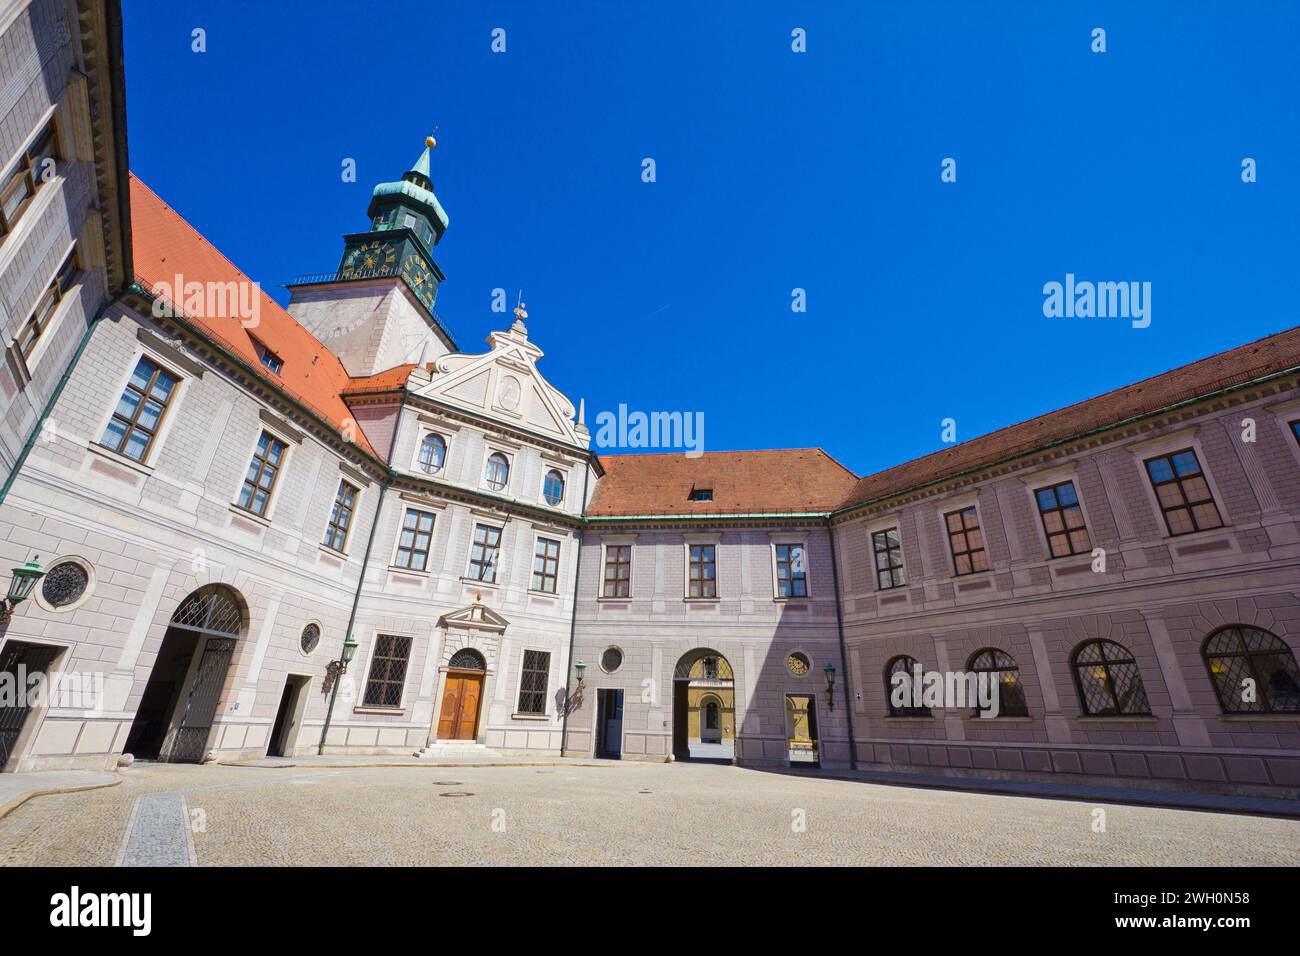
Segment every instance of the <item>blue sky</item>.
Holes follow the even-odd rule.
[[[941,419],[953,417],[962,440],[1298,324],[1297,237],[1300,220],[1299,5],[1284,3],[563,3],[124,3],[130,160],[135,172],[277,299],[293,276],[337,268],[343,233],[363,230],[370,188],[406,170],[435,125],[434,181],[452,224],[435,254],[446,275],[437,308],[467,352],[505,319],[490,309],[493,288],[523,289],[544,375],[594,413],[615,408],[704,412],[706,450],[820,446],[861,475],[941,448]],[[1151,326],[1135,330],[1127,320],[1044,318],[1042,286],[1069,273],[1086,280],[1151,282]],[[1257,160],[1258,182],[1241,182],[1242,158]],[[341,182],[343,158],[357,160],[358,183]],[[957,182],[940,182],[943,158],[957,160]],[[793,28],[806,29],[807,53],[791,52]],[[792,289],[806,289],[807,312],[791,312]],[[207,53],[191,52],[193,28],[206,30]],[[492,29],[506,29],[506,53],[491,52]],[[1091,52],[1093,28],[1106,29],[1106,53]],[[657,182],[641,182],[643,158],[656,160]]]

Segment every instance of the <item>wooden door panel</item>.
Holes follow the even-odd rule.
[[[438,725],[437,738],[442,739],[453,739],[456,731],[462,693],[463,678],[447,676],[443,702]]]
[[[463,679],[462,686],[463,690],[457,727],[456,739],[474,740],[477,724],[478,710],[482,687],[482,678],[467,677]]]

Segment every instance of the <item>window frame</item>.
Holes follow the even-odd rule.
[[[1141,666],[1132,651],[1125,645],[1107,638],[1095,638],[1084,641],[1074,648],[1069,657],[1069,663],[1078,701],[1083,717],[1109,719],[1122,718],[1144,718],[1153,716],[1150,707],[1150,698],[1145,689],[1145,682]],[[1126,665],[1131,663],[1136,671],[1146,711],[1118,711],[1118,699],[1115,693],[1115,683],[1110,674],[1110,664]],[[1099,713],[1091,710],[1081,676],[1081,669],[1101,667],[1105,670],[1105,686],[1113,703],[1117,705],[1115,713]],[[1084,650],[1093,645],[1102,645],[1101,661],[1080,663],[1077,658]],[[1127,654],[1128,658],[1107,659],[1104,650],[1104,645],[1112,645],[1119,648]]]
[[[58,127],[57,110],[52,110],[36,134],[19,150],[17,155],[0,171],[0,246],[15,232],[17,225],[39,195],[42,186],[47,184],[36,169],[36,159],[46,155],[54,157],[56,170],[65,159],[66,152]],[[4,212],[5,201],[20,183],[27,187],[27,194],[9,215]],[[50,148],[48,154],[43,148],[48,142]],[[58,177],[57,172],[55,177],[47,182],[54,182]]]
[[[1001,687],[1004,682],[998,676],[999,688],[999,711],[996,717],[992,718],[983,717],[978,707],[973,708],[972,713],[974,717],[982,719],[1027,718],[1031,716],[1028,707],[1028,702],[1024,683],[1020,675],[1021,668],[1015,656],[996,646],[986,646],[977,649],[967,660],[966,670],[971,674],[989,673],[997,675],[1008,672],[1015,673],[1015,683],[1019,689],[1021,701],[1018,712],[1008,712],[1003,705]],[[992,665],[985,667],[976,666],[977,659],[986,653],[991,655]],[[996,655],[1002,655],[1012,663],[1008,666],[998,664]]]
[[[367,658],[366,675],[359,700],[354,709],[364,711],[369,710],[402,713],[405,709],[407,686],[409,682],[411,660],[414,649],[414,636],[376,631],[371,636],[371,644]],[[380,638],[390,638],[398,642],[405,642],[406,654],[403,660],[401,679],[394,680],[386,675],[381,682],[386,686],[399,686],[399,699],[396,704],[368,703],[372,683],[376,680],[374,672],[376,661],[380,659]],[[385,656],[382,660],[390,662],[399,658]],[[388,673],[392,673],[390,663]]]
[[[1267,716],[1300,719],[1300,710],[1279,710],[1274,705],[1274,693],[1269,682],[1256,667],[1255,658],[1280,654],[1280,650],[1250,651],[1243,631],[1250,630],[1262,632],[1278,642],[1290,658],[1294,673],[1297,663],[1295,651],[1281,636],[1265,627],[1238,623],[1216,627],[1208,633],[1201,643],[1200,654],[1223,715],[1252,717]],[[1211,657],[1216,659],[1231,658],[1244,658],[1247,673],[1256,683],[1257,699],[1269,702],[1267,709],[1252,710],[1228,709],[1224,699],[1224,688],[1216,677],[1211,662]],[[1228,653],[1208,654],[1210,641],[1227,631],[1234,632],[1241,650]]]
[[[488,445],[480,475],[482,486],[491,492],[498,494],[506,494],[510,487],[510,483],[514,473],[512,456],[504,450]],[[499,456],[505,461],[506,473],[505,478],[500,488],[494,487],[489,478],[489,470],[493,457]]]
[[[526,647],[522,649],[519,666],[519,677],[516,683],[516,709],[513,715],[533,718],[542,717],[549,717],[548,702],[550,687],[550,674],[553,656],[551,651]],[[528,710],[524,708],[524,694],[537,695],[540,700],[540,710]],[[542,686],[540,690],[533,688],[525,689],[525,682],[530,674],[535,675],[540,674],[542,678]],[[545,668],[528,668],[529,655],[542,655],[545,660]]]
[[[1085,555],[1090,555],[1095,546],[1092,540],[1089,519],[1075,474],[1067,477],[1056,477],[1041,483],[1028,486],[1032,507],[1039,517],[1040,538],[1049,561]],[[1082,530],[1087,538],[1087,546],[1082,550],[1075,551],[1070,536],[1071,529],[1066,526],[1064,515],[1065,508],[1060,505],[1058,489],[1065,485],[1071,485],[1075,499],[1075,503],[1083,522],[1081,528],[1072,530]],[[1048,529],[1046,515],[1052,511],[1061,513],[1062,531],[1053,532]],[[1052,538],[1064,536],[1070,549],[1067,553],[1059,555],[1054,554],[1052,548]],[[1050,490],[1057,504],[1047,511],[1043,511],[1038,496],[1040,492]]]
[[[241,512],[267,522],[271,522],[277,497],[276,492],[280,486],[280,480],[289,463],[292,442],[264,423],[254,441],[245,471],[232,506]],[[259,512],[250,507],[260,486],[257,481],[251,483],[255,493],[249,497],[249,506],[239,504],[246,486],[250,485],[247,469],[259,458],[258,451],[262,436],[268,436],[274,442],[278,442],[283,446],[278,463],[272,466],[275,470],[269,487],[265,489],[266,494],[264,509]],[[259,468],[257,477],[258,482],[268,463],[266,459],[262,459],[262,464]]]
[[[419,574],[431,574],[429,565],[432,554],[433,536],[436,530],[438,514],[435,510],[421,507],[408,502],[402,512],[397,528],[397,532],[390,564],[391,569],[404,572]],[[406,524],[408,516],[413,514],[430,517],[430,524],[427,532],[428,538],[428,547],[424,553],[424,566],[420,568],[399,564],[399,558],[404,550],[413,555],[421,553],[416,546],[420,534],[427,533],[420,531],[418,517],[416,527],[408,529]],[[412,544],[410,548],[403,548],[403,534],[409,530],[413,533]]]
[[[684,566],[685,581],[684,596],[686,601],[715,601],[720,599],[717,579],[719,542],[715,541],[694,540],[684,542],[685,568]],[[693,548],[711,549],[712,561],[693,562],[691,552]],[[695,596],[691,592],[692,582],[699,582],[701,594]],[[705,565],[711,565],[713,572],[712,579],[704,576]],[[692,575],[695,564],[699,564],[701,577],[695,579]],[[711,584],[713,594],[704,594],[705,584]]]
[[[942,531],[947,540],[954,577],[965,577],[991,571],[992,567],[982,521],[982,517],[977,502],[972,501],[941,512]],[[981,543],[979,548],[965,550],[959,553],[954,549],[955,535],[962,534],[968,546],[970,531],[978,531]],[[953,515],[962,515],[962,528],[955,532],[949,527],[948,518]],[[976,524],[973,528],[967,527],[964,516],[968,512],[973,512]],[[960,571],[959,557],[967,557],[971,566],[970,570]],[[976,554],[984,554],[984,567],[979,568],[974,567]]]
[[[81,286],[85,270],[82,264],[79,241],[74,241],[61,261],[41,296],[14,336],[14,346],[29,370],[35,366],[45,343],[49,341],[47,334],[57,323],[62,316],[61,303]],[[70,264],[72,270],[66,289],[62,279]],[[32,328],[36,330],[28,345],[23,343]],[[41,321],[36,320],[41,313]]]
[[[161,359],[153,353],[145,350],[135,352],[115,392],[115,396],[100,424],[99,438],[92,440],[91,446],[136,467],[151,470],[150,460],[166,434],[174,417],[174,410],[179,407],[187,378],[177,372],[172,364]],[[140,458],[136,459],[125,452],[128,440],[138,425],[139,407],[129,424],[118,449],[106,444],[104,440],[110,424],[117,415],[116,409],[127,389],[132,387],[131,382],[139,365],[143,360],[156,367],[142,395],[148,395],[158,371],[164,371],[174,379],[175,383],[143,450]]]
[[[465,575],[465,580],[479,585],[496,586],[501,583],[498,576],[501,565],[501,556],[504,549],[504,526],[482,521],[475,521],[471,528],[471,539]],[[486,562],[475,557],[475,549],[481,543],[476,540],[479,527],[496,532],[497,537],[495,542],[492,562]],[[493,576],[490,580],[475,575],[473,570],[477,567],[491,567]],[[486,548],[487,544],[486,540],[481,544]]]
[[[559,508],[565,504],[569,482],[567,472],[552,464],[545,470],[542,481],[540,500],[549,507]],[[556,475],[560,483],[560,494],[556,501],[552,502],[547,495],[547,487],[549,479],[552,474]]]
[[[600,581],[599,599],[621,600],[630,599],[632,595],[632,584],[633,542],[627,541],[616,541],[608,542],[602,541],[602,558],[601,562],[602,574]],[[612,579],[608,576],[610,565],[609,553],[611,548],[627,548],[627,560],[623,562],[615,562],[615,570],[620,567],[626,566],[627,574],[625,579],[616,577]],[[612,582],[616,584],[621,580],[626,580],[626,594],[607,594],[607,585]]]
[[[868,530],[875,582],[875,590],[879,592],[908,587],[906,563],[903,553],[900,524],[893,524],[886,527],[874,528]],[[877,549],[876,535],[885,536],[892,532],[896,537],[896,548]],[[887,555],[896,550],[899,564],[895,567],[891,566],[882,570],[879,566],[880,555]],[[881,573],[890,573],[892,582],[892,575],[896,570],[901,580],[897,583],[892,583],[887,586],[881,584]]]
[[[773,600],[778,601],[797,601],[806,600],[811,597],[811,584],[809,572],[809,552],[806,539],[775,540],[771,543],[770,552],[772,564],[773,586]],[[803,558],[803,568],[799,578],[790,577],[792,593],[794,581],[802,581],[804,593],[783,595],[780,592],[783,579],[781,575],[781,562],[778,551],[782,548],[801,548]],[[786,564],[793,565],[793,556],[787,558]]]
[[[558,584],[560,573],[560,562],[563,549],[562,540],[537,533],[534,537],[533,559],[530,571],[530,592],[554,595],[558,594]],[[555,546],[555,552],[553,557],[543,553],[541,549],[544,542]],[[543,562],[543,571],[539,572],[536,568],[536,564],[540,557]],[[545,570],[546,565],[553,562],[554,569],[548,574]],[[552,584],[550,588],[544,587],[548,578]],[[538,575],[542,577],[542,586],[538,585]]]
[[[335,499],[331,504],[328,512],[324,538],[332,539],[331,530],[342,530],[343,538],[340,547],[335,547],[326,540],[321,540],[321,546],[337,554],[346,555],[351,531],[355,521],[362,492],[361,488],[344,478],[340,477]],[[351,504],[347,506],[348,512],[347,522],[340,528],[335,519],[335,510],[339,505],[339,497],[344,487],[350,488],[353,492]]]
[[[423,429],[416,444],[413,470],[423,475],[441,475],[447,470],[450,453],[450,439],[440,431],[433,429]],[[441,440],[443,448],[443,460],[441,465],[435,469],[431,470],[425,468],[423,462],[423,452],[425,443],[435,439]]]
[[[933,719],[933,710],[923,703],[920,707],[913,706],[895,707],[892,700],[893,687],[891,678],[895,670],[895,665],[903,660],[910,663],[901,669],[911,675],[913,671],[911,664],[920,664],[920,660],[909,654],[904,653],[891,655],[886,661],[882,673],[884,680],[886,711],[886,719]],[[922,674],[926,673],[922,664]]]
[[[1191,442],[1168,449],[1141,456],[1142,470],[1156,508],[1162,519],[1166,530],[1166,536],[1171,538],[1180,537],[1204,531],[1216,531],[1227,527],[1228,523],[1220,503],[1220,497],[1203,462],[1201,449]],[[1179,475],[1173,463],[1174,456],[1189,453],[1194,457],[1198,471],[1194,477],[1198,476],[1204,481],[1208,497],[1192,502],[1183,486],[1185,478]],[[1195,513],[1195,507],[1208,503],[1212,505],[1219,520],[1217,525],[1201,527]],[[1169,512],[1185,510],[1193,526],[1190,530],[1174,532],[1169,520]],[[1175,484],[1183,500],[1182,504],[1166,507],[1160,496],[1159,488]],[[1170,479],[1157,482],[1150,470],[1150,463],[1166,459],[1171,475]]]

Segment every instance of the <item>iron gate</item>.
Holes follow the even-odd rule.
[[[225,680],[236,642],[233,637],[208,637],[201,660],[186,701],[183,715],[169,742],[165,742],[160,756],[162,760],[172,762],[201,762],[205,754],[219,699]]]
[[[32,673],[46,673],[60,648],[46,646],[11,643],[0,654],[0,676],[0,680],[11,683],[16,696],[10,701],[6,701],[7,694],[0,695],[0,771],[4,768],[15,748],[31,707],[28,692],[28,679]]]

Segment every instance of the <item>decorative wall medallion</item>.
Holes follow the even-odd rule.
[[[499,406],[507,410],[513,411],[519,406],[521,395],[521,385],[517,378],[508,375],[503,377],[499,385],[497,400]]]
[[[811,665],[808,657],[801,652],[793,652],[787,659],[787,667],[790,673],[795,676],[803,676],[807,674]]]

